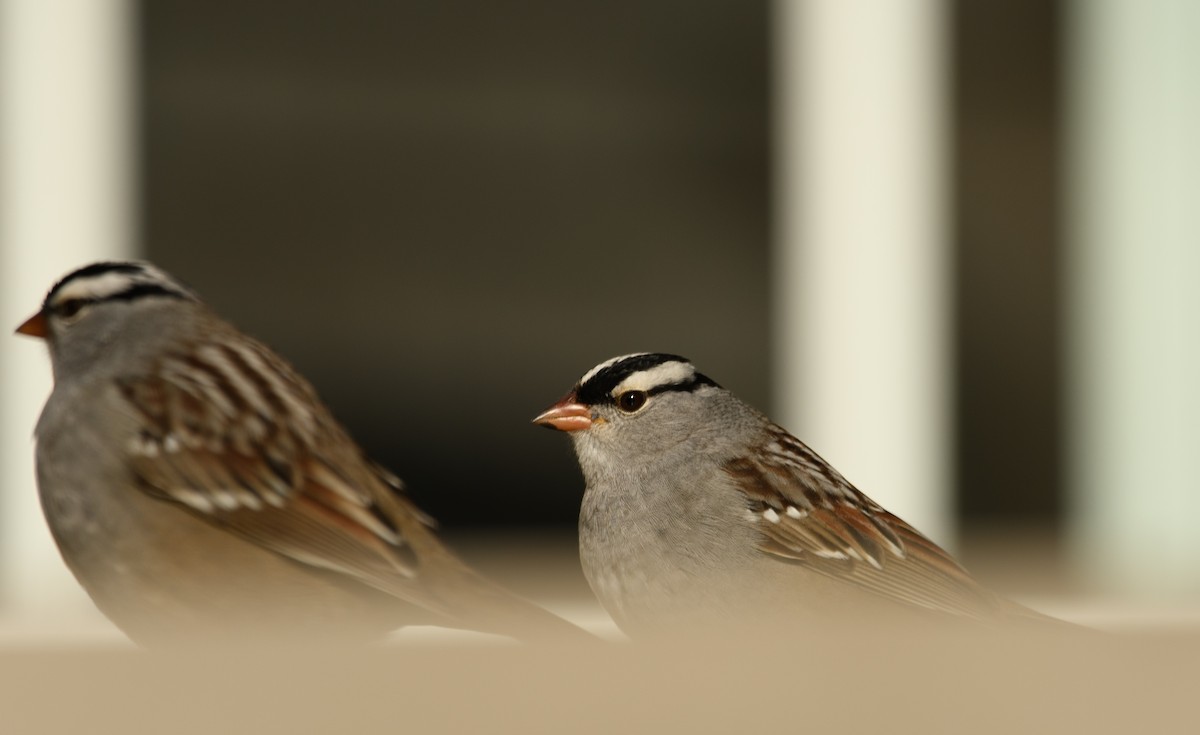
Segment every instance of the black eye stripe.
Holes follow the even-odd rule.
[[[131,301],[148,296],[161,296],[179,299],[192,299],[189,295],[180,291],[158,283],[136,283],[126,290],[116,293],[98,300],[109,301],[120,300]]]
[[[64,316],[69,316],[76,313],[84,307],[102,302],[123,301],[131,301],[150,296],[158,296],[179,299],[190,299],[190,296],[160,284],[148,283],[142,283],[133,285],[123,291],[103,297],[81,298],[70,298],[54,304],[48,304],[46,308],[53,313]]]
[[[703,386],[720,387],[715,381],[702,374],[697,373],[692,379],[684,383],[675,383],[656,387],[646,392],[648,396],[653,396],[668,392],[693,392]]]

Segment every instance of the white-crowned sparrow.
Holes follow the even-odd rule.
[[[612,358],[587,372],[568,395],[534,419],[536,423],[570,433],[586,483],[579,522],[581,559],[588,582],[603,605],[626,633],[662,632],[731,621],[755,622],[774,615],[794,622],[805,616],[840,621],[875,613],[913,619],[927,617],[923,610],[974,619],[1038,616],[982,588],[941,548],[860,492],[807,446],[697,370],[686,358],[667,354],[641,353]]]
[[[40,310],[16,331],[46,341],[56,382],[36,427],[37,476],[44,513],[66,563],[102,611],[136,641],[153,645],[215,640],[369,640],[401,625],[431,623],[531,638],[584,635],[579,629],[486,581],[460,561],[434,536],[433,523],[406,498],[399,479],[369,460],[321,402],[310,384],[270,349],[223,321],[188,289],[154,266],[140,262],[103,262],[73,271],[50,290]]]

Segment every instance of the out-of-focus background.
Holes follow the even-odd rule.
[[[1183,0],[981,0],[970,2],[832,0],[442,3],[0,0],[0,327],[15,328],[62,273],[96,258],[148,257],[190,283],[223,314],[294,361],[370,454],[405,477],[414,496],[472,561],[551,603],[587,600],[572,544],[582,484],[566,439],[531,427],[528,421],[600,359],[636,350],[675,351],[800,435],[868,494],[956,551],[985,582],[1050,611],[1085,621],[1186,622],[1200,617],[1200,487],[1192,458],[1200,441],[1200,287],[1200,84],[1200,5]],[[95,615],[58,560],[36,506],[30,434],[51,379],[41,344],[3,336],[0,350],[0,620],[51,636]],[[517,560],[549,576],[523,583],[497,560]]]

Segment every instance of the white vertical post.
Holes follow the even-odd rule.
[[[1070,276],[1068,377],[1074,546],[1090,578],[1114,590],[1156,592],[1200,591],[1200,471],[1200,221],[1200,47],[1195,40],[1200,24],[1200,4],[1191,0],[1077,0],[1070,4],[1071,45],[1068,61],[1070,168],[1070,243],[1066,273]]]
[[[132,202],[132,7],[128,0],[0,0],[0,615],[40,621],[87,608],[88,603],[57,554],[40,513],[33,476],[33,426],[52,383],[44,345],[12,334],[17,325],[36,310],[53,281],[70,269],[95,259],[129,256],[134,238]]]
[[[779,418],[866,493],[940,542],[947,542],[952,530],[947,486],[951,440],[947,430],[953,387],[948,351],[949,260],[945,241],[946,116],[945,13],[941,0],[776,0],[776,245],[774,263],[774,376]]]

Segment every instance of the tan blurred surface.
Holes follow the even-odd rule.
[[[1065,568],[1035,532],[1023,535],[975,534],[963,552],[981,578],[1049,612],[1127,632],[1114,633],[1071,629],[1008,632],[839,630],[834,628],[769,630],[753,640],[697,639],[666,646],[625,642],[593,601],[579,575],[571,535],[474,535],[456,540],[460,551],[489,574],[605,638],[594,645],[551,649],[526,647],[497,638],[426,628],[401,630],[386,645],[358,651],[216,651],[168,654],[136,650],[99,616],[80,616],[56,622],[0,621],[0,733],[32,733],[625,732],[941,732],[954,733],[1188,731],[1196,721],[1190,703],[1200,658],[1200,607],[1181,604],[1154,607],[1090,597],[1077,589],[1056,594]]]
[[[0,721],[7,733],[87,733],[630,732],[937,732],[958,733],[1186,731],[1196,725],[1190,699],[1195,689],[1200,635],[1120,637],[1101,634],[1049,638],[1041,636],[951,635],[894,637],[795,630],[750,643],[708,640],[672,647],[599,644],[594,647],[542,650],[506,645],[401,646],[355,653],[309,652],[168,655],[94,646],[75,649],[14,648],[0,659]]]

